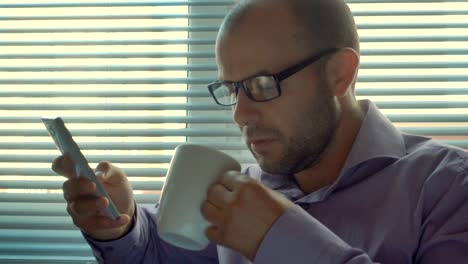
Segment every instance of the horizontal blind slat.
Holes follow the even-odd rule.
[[[45,97],[49,98],[60,97],[80,97],[107,98],[111,97],[116,98],[141,97],[169,97],[212,98],[207,89],[192,89],[190,90],[181,91],[159,90],[148,91],[126,90],[94,91],[40,91],[26,91],[4,90],[0,91],[0,98],[5,97]],[[359,96],[371,96],[394,95],[468,95],[468,88],[425,88],[410,87],[406,88],[360,88],[356,89],[356,94]],[[197,120],[197,116],[185,117],[186,118]],[[164,119],[172,117],[156,117]]]
[[[113,154],[111,155],[86,155],[88,162],[94,163],[98,163],[102,161],[108,161],[114,163],[147,163],[151,164],[166,163],[170,163],[172,155],[139,155],[135,154],[131,155],[117,155]],[[55,159],[58,155],[22,155],[18,154],[14,155],[8,154],[0,154],[0,162],[6,162],[4,163],[13,162],[38,163],[46,163],[50,162]],[[139,169],[133,168],[128,171],[129,175],[142,175],[149,174],[153,175],[166,176],[166,169],[159,169],[155,168],[149,169]],[[241,159],[240,162],[245,162],[247,159]],[[5,171],[1,169],[0,175]]]
[[[82,150],[92,149],[95,150],[174,150],[180,143],[127,143],[90,143],[86,142],[82,143],[80,141],[79,145]],[[468,122],[468,117],[467,115],[451,118],[442,117],[435,119],[429,119],[423,116],[425,115],[417,116],[409,116],[395,117],[392,115],[388,115],[389,119],[394,122]],[[27,143],[17,142],[19,143],[0,142],[0,149],[44,150],[55,150],[56,146],[52,143]],[[246,150],[245,144],[241,143],[231,143],[227,142],[215,143],[210,143],[194,141],[190,143],[204,145],[221,150]],[[463,147],[468,146],[468,140],[445,140],[444,143]]]
[[[94,65],[89,66],[0,66],[0,72],[57,72],[80,71],[86,72],[93,71],[104,71],[108,72],[121,71],[208,71],[217,72],[217,65],[101,65],[96,66]],[[436,61],[432,62],[361,62],[360,69],[420,69],[443,68],[468,68],[468,62],[460,61],[447,61],[443,62]]]
[[[39,204],[25,203],[9,202],[11,203],[0,202],[0,215],[9,216],[68,216],[66,209],[66,203],[57,203]]]
[[[214,79],[208,78],[196,78],[192,77],[190,78],[85,78],[87,79],[79,78],[55,78],[33,79],[34,78],[26,79],[0,79],[0,84],[12,84],[16,85],[20,84],[23,85],[30,84],[34,85],[59,84],[200,84],[205,85],[214,81]],[[358,82],[447,82],[451,81],[464,82],[468,82],[468,75],[462,74],[452,75],[374,75],[360,75],[357,79]]]
[[[105,65],[101,66],[12,66],[0,66],[0,71],[13,72],[52,72],[75,71],[216,71],[217,67],[214,65]],[[458,64],[454,63],[455,67]],[[449,63],[444,65],[450,65]]]
[[[46,189],[61,190],[62,188],[63,182],[53,181],[20,181],[4,180],[0,180],[0,188],[21,189]],[[157,191],[162,189],[163,181],[132,181],[131,184],[134,190],[153,191]],[[0,229],[4,227],[0,227]]]
[[[65,202],[59,203],[48,203],[44,204],[32,203],[22,203],[14,202],[10,203],[0,202],[0,215],[9,216],[15,216],[19,217],[24,216],[24,217],[31,216],[58,216],[69,217],[69,214],[67,213],[66,206],[67,206]],[[156,204],[156,199],[152,204]],[[0,239],[0,243],[3,241]],[[0,229],[0,234],[2,233]],[[84,242],[83,240],[80,242]]]
[[[105,110],[109,111],[114,110],[120,110],[125,111],[134,110],[226,110],[226,107],[221,106],[213,103],[187,103],[183,104],[165,103],[157,103],[151,104],[147,103],[135,104],[104,103],[98,104],[33,104],[27,104],[29,105],[21,104],[0,104],[0,110],[72,110]]]
[[[468,95],[468,88],[373,88],[360,88],[355,90],[358,96],[383,96],[388,95],[386,96],[403,95]]]
[[[0,193],[0,201],[6,203],[29,203],[36,204],[59,203],[63,203],[65,202],[63,194],[53,193]],[[159,194],[142,194],[138,192],[134,194],[136,200],[138,204],[156,204],[157,201],[159,201]],[[0,234],[0,239],[2,237]]]
[[[12,175],[35,176],[45,176],[58,175],[49,168],[13,168],[5,167],[0,169],[0,175]],[[158,168],[126,168],[125,170],[126,174],[130,177],[137,176],[145,176],[154,177],[155,180],[161,179],[166,175],[167,171],[166,169]],[[42,161],[42,162],[51,164],[56,156],[50,156],[46,158],[42,158],[38,155],[37,159]],[[0,181],[0,187],[7,188],[2,184],[7,184],[7,181]],[[96,163],[103,160],[94,160],[92,162]],[[57,152],[57,157],[59,154]]]
[[[221,19],[225,17],[225,13],[192,13],[186,14],[180,13],[182,14],[121,14],[109,15],[105,14],[93,15],[87,15],[83,14],[77,15],[56,15],[52,14],[46,15],[33,15],[11,16],[7,15],[0,17],[0,21],[8,21],[47,20],[135,20],[158,19]],[[447,14],[454,15],[462,15],[468,12],[461,12],[461,10],[449,10],[446,12],[442,12],[433,11],[432,15],[443,15]],[[419,13],[407,14],[410,15],[416,15]],[[431,12],[426,14],[431,15]]]
[[[147,130],[139,129],[114,129],[110,130],[104,129],[77,130],[71,129],[70,130],[74,137],[82,136],[101,137],[145,137],[178,136],[212,137],[219,136],[234,136],[236,137],[240,135],[239,129],[226,129],[220,128],[212,129],[206,128],[204,129],[192,128],[186,129],[145,129]],[[44,129],[30,129],[26,130],[10,129],[0,129],[0,136],[44,136],[48,137],[47,131]]]
[[[161,26],[157,27],[102,27],[80,28],[13,28],[15,29],[6,28],[0,29],[0,34],[17,34],[40,33],[48,34],[59,33],[98,33],[102,32],[107,33],[117,32],[122,33],[151,32],[212,32],[214,33],[218,31],[219,27],[215,26],[181,26],[177,27],[173,26]],[[357,28],[360,30],[367,29],[377,30],[378,29],[382,30],[387,29],[441,29],[450,28],[454,29],[459,28],[468,28],[468,23],[459,22],[457,23],[405,23],[389,23],[381,24],[365,23],[357,24]]]
[[[22,242],[0,242],[0,255],[7,254],[16,254],[20,253],[24,255],[46,254],[50,256],[60,256],[64,255],[77,256],[90,256],[90,248],[88,244],[82,243],[68,243],[64,244],[60,243],[33,243],[24,241]]]
[[[139,129],[127,130],[122,129],[104,130],[97,129],[87,130],[72,130],[72,133],[75,137],[80,136],[105,137],[127,137],[136,136],[140,137],[165,136],[180,136],[203,137],[237,137],[241,135],[237,128],[231,128],[201,129],[195,128],[193,129],[175,129],[171,130],[157,129],[151,129],[143,130]],[[419,130],[423,135],[431,135],[435,130],[438,135],[468,135],[467,127],[443,127],[441,128],[414,128]],[[40,129],[30,129],[26,130],[10,129],[2,129],[0,132],[0,136],[48,136],[47,131]],[[393,105],[389,105],[395,108],[411,108],[407,106],[417,106],[415,105],[410,105],[403,103],[397,102]],[[457,105],[448,105],[436,104],[440,108],[463,108],[463,106]],[[400,128],[404,131],[412,128]]]
[[[31,255],[22,255],[20,253],[16,254],[12,254],[4,255],[0,256],[0,261],[4,261],[5,263],[12,264],[28,264],[26,263],[35,264],[83,264],[83,263],[90,264],[97,264],[93,255],[90,252],[90,255],[81,257],[82,256],[50,256],[41,254]]]
[[[230,116],[206,117],[198,117],[190,118],[176,117],[172,118],[142,117],[138,118],[114,117],[78,117],[80,118],[66,117],[61,118],[67,123],[102,124],[138,124],[143,123],[147,124],[170,123],[205,124],[224,124],[233,125],[232,117]],[[154,150],[173,149],[181,143],[151,142],[139,143],[141,142],[123,143],[118,142],[108,143],[92,143],[82,142],[82,148],[97,149],[139,149]],[[468,115],[446,114],[448,115],[440,114],[441,115],[433,114],[388,114],[387,117],[394,122],[468,122]],[[54,145],[50,143],[18,143],[0,142],[0,148],[19,148],[22,146],[28,146],[32,149],[52,148]],[[39,123],[38,117],[0,117],[0,123]],[[238,144],[234,143],[218,142],[199,142],[199,144],[208,145],[212,147],[224,149],[238,149]]]
[[[93,163],[97,163],[104,160],[114,163],[169,163],[172,156],[168,155],[114,155],[86,155],[87,161]],[[52,161],[57,155],[22,155],[0,154],[0,162],[17,162],[46,163]],[[151,169],[151,173],[155,173],[158,175],[165,174],[166,171],[162,169]],[[141,174],[144,172],[143,169],[132,169],[135,170],[139,170]]]
[[[102,32],[106,33],[119,32],[131,33],[140,32],[202,32],[217,32],[219,27],[215,26],[156,26],[154,27],[101,27],[79,28],[10,28],[1,28],[0,33],[5,34],[15,34],[38,33],[98,33]],[[444,25],[443,23],[438,26]],[[439,24],[433,24],[437,26]]]
[[[468,28],[468,23],[461,22],[453,23],[430,23],[420,22],[416,23],[406,22],[398,22],[396,23],[384,23],[380,24],[372,23],[357,23],[358,30],[369,29],[375,30],[378,29],[382,30],[387,29],[434,29],[457,28]],[[210,29],[206,28],[206,29],[200,31],[207,31]],[[193,30],[198,30],[197,28]]]
[[[69,217],[69,214],[67,213],[66,206],[67,206],[65,202],[59,203],[48,203],[44,204],[32,203],[22,203],[14,202],[10,203],[0,202],[0,215],[9,216],[15,216],[19,217],[24,216],[24,217],[31,216],[58,216]],[[152,202],[156,205],[156,200]],[[2,232],[0,229],[0,235]],[[0,243],[3,241],[0,239]],[[84,240],[80,241],[84,243]]]
[[[214,52],[117,52],[95,52],[91,53],[83,52],[78,53],[36,53],[4,54],[0,54],[0,59],[73,59],[96,58],[214,58]]]
[[[89,124],[89,123],[112,124],[130,124],[141,123],[145,124],[174,123],[180,123],[197,124],[201,123],[218,124],[232,123],[232,118],[230,115],[222,116],[188,116],[184,117],[180,116],[171,117],[167,116],[159,117],[147,117],[143,116],[129,117],[101,116],[103,117],[89,116],[84,116],[79,117],[61,117],[67,123],[84,123]],[[0,123],[37,123],[41,122],[39,117],[0,117]]]
[[[96,150],[173,150],[182,143],[178,142],[130,142],[129,143],[113,142],[102,143],[100,142],[79,142],[80,148],[83,150],[91,149]],[[0,142],[0,149],[22,149],[51,150],[55,150],[56,146],[51,142]],[[213,142],[191,141],[191,143],[203,145],[222,150],[241,150],[245,149],[245,145],[243,143],[231,142]]]
[[[47,243],[61,242],[65,244],[70,244],[81,243],[85,242],[85,241],[81,233],[77,230],[57,230],[54,232],[50,232],[50,230],[18,230],[0,229],[0,243],[9,242],[23,242],[27,241],[31,243]]]
[[[120,25],[122,26],[102,27],[95,26],[91,27],[42,27],[44,28],[30,27],[0,28],[0,33],[15,34],[22,33],[80,33],[103,32],[109,33],[110,32],[167,32],[171,31],[192,32],[217,32],[220,27],[218,25],[210,26],[203,25],[175,26],[136,26]],[[359,19],[356,24],[358,30],[367,29],[430,29],[453,28],[467,28],[468,23],[464,22],[445,21],[443,22],[423,22],[411,20],[395,22],[390,22],[386,21],[385,23],[373,22],[359,22]]]
[[[52,2],[24,3],[14,3],[0,4],[0,8],[39,8],[76,7],[139,7],[162,6],[220,6],[231,5],[234,3],[232,0],[222,1],[217,0],[195,1],[167,1],[161,0],[159,1],[138,1],[116,2],[109,1],[107,2],[65,2]]]
[[[118,110],[122,111],[137,110],[198,110],[202,111],[215,110],[226,110],[226,108],[213,103],[201,104],[195,104],[190,103],[186,104],[104,104],[49,104],[32,104],[28,105],[14,104],[0,104],[0,110],[64,110],[62,111],[69,110]],[[376,105],[381,109],[423,109],[452,108],[468,108],[468,101],[375,101]],[[151,135],[156,136],[160,133],[160,136],[166,135],[182,135],[180,129],[155,129]],[[4,135],[14,130],[0,130],[0,135]],[[197,133],[198,130],[192,130],[188,129],[186,133]],[[44,135],[32,130],[31,135]],[[89,136],[93,135],[83,131],[79,133],[85,133]],[[127,130],[130,134],[137,130],[132,130],[134,131]],[[216,131],[216,134],[223,131]],[[110,136],[113,134],[103,134]]]
[[[169,39],[161,39],[159,40],[53,40],[45,41],[41,40],[27,41],[0,41],[0,46],[84,46],[119,45],[183,45],[213,45],[215,40],[209,39],[177,39],[173,40]],[[462,35],[459,37],[455,36],[451,39],[456,40],[461,40]]]
[[[213,79],[201,78],[85,78],[87,79],[79,78],[56,78],[34,79],[0,79],[0,84],[19,84],[23,85],[32,84],[38,84],[42,85],[51,84],[207,84],[213,81]]]
[[[196,51],[198,52],[117,52],[104,52],[60,53],[22,53],[14,54],[16,53],[0,54],[0,59],[62,59],[73,58],[77,59],[92,58],[192,58],[209,58],[214,59],[214,52]],[[468,55],[468,49],[460,48],[446,48],[448,49],[438,48],[416,49],[417,48],[393,49],[367,49],[361,49],[361,56],[378,56],[413,55]]]
[[[74,226],[70,217],[60,216],[31,216],[26,218],[24,217],[6,216],[0,215],[0,229],[8,229],[12,230],[17,229],[26,229],[57,230],[75,230],[78,229]]]
[[[232,5],[236,2],[232,0],[226,0],[222,1],[218,0],[197,0],[195,1],[142,1],[120,2],[62,2],[52,3],[48,2],[30,3],[14,3],[0,4],[0,8],[46,8],[69,7],[136,7],[159,6],[228,6]],[[397,3],[442,3],[447,1],[441,0],[398,0]],[[375,3],[375,0],[347,0],[347,4],[352,4]],[[379,3],[395,3],[395,0],[379,0]],[[465,2],[465,0],[450,0],[450,2]]]
[[[38,15],[28,16],[24,15],[20,16],[11,16],[7,15],[0,17],[0,21],[11,21],[42,20],[125,20],[162,19],[223,19],[226,13],[193,13],[185,14],[181,13],[182,14],[123,14],[109,15],[105,14],[95,15],[52,15],[54,14],[46,15]],[[361,10],[353,11],[353,15],[356,17],[365,16],[432,16],[455,15],[468,15],[468,10],[445,9],[447,10]]]
[[[151,90],[147,91],[129,90],[119,90],[99,91],[95,90],[75,91],[69,91],[65,90],[61,91],[50,91],[44,90],[26,91],[8,90],[0,90],[0,97],[49,97],[94,97],[98,98],[103,97],[103,98],[114,97],[121,97],[125,98],[130,97],[211,97],[207,89],[173,91],[169,90]]]
[[[421,135],[434,136],[445,136],[449,135],[454,136],[468,136],[468,127],[402,127],[399,129],[405,133],[417,134]]]

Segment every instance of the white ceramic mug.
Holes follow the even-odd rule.
[[[205,218],[201,215],[201,206],[206,197],[207,190],[210,185],[215,182],[217,178],[227,171],[232,170],[240,171],[241,167],[237,161],[228,155],[219,151],[205,146],[190,144],[185,144],[177,147],[171,161],[170,165],[162,191],[159,203],[159,210],[156,221],[159,236],[165,241],[176,246],[191,250],[202,250],[210,243],[204,232],[209,224]]]

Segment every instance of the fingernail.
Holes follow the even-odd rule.
[[[107,207],[107,203],[104,199],[100,199],[97,201],[97,205],[99,209],[103,209]]]
[[[125,218],[122,214],[117,220],[118,223],[121,224],[126,224],[128,222],[126,216]]]
[[[104,172],[100,171],[96,171],[95,173],[96,177],[102,177],[100,178],[104,177]]]
[[[96,191],[96,184],[94,182],[90,182],[89,186],[89,190],[92,192]]]
[[[53,163],[52,166],[52,170],[59,174],[63,174],[63,172],[59,166],[57,166],[57,163]]]

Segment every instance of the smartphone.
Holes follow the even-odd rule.
[[[60,117],[55,118],[41,118],[49,134],[53,139],[56,145],[62,154],[68,154],[75,165],[75,175],[80,177],[83,176],[94,182],[96,185],[96,196],[105,196],[109,201],[109,206],[104,210],[105,215],[115,220],[119,219],[119,213],[108,194],[96,176],[94,172],[90,167],[86,159],[82,153],[77,143],[73,139],[71,134]]]

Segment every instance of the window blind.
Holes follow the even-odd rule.
[[[232,123],[229,110],[215,105],[204,86],[217,77],[214,59],[214,42],[218,26],[234,1],[197,0],[177,1],[102,1],[97,0],[65,1],[44,1],[19,0],[0,2],[0,263],[93,263],[91,251],[67,216],[61,190],[64,178],[56,175],[50,169],[51,161],[59,154],[40,121],[39,116],[62,116],[93,167],[101,160],[108,160],[125,169],[129,176],[138,202],[144,205],[155,205],[173,149],[179,144],[187,141],[213,146],[236,157],[246,166],[255,162],[239,139],[239,132]],[[434,137],[446,143],[468,148],[468,1],[348,0],[358,26],[362,45],[361,68],[356,89],[359,99],[370,98],[402,131]]]

